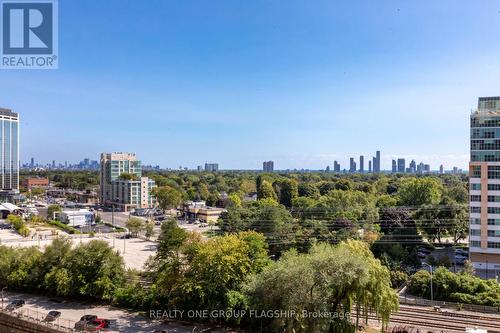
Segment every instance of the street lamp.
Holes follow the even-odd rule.
[[[425,262],[421,263],[424,265],[427,265],[430,269],[430,287],[431,301],[433,301],[433,266]]]

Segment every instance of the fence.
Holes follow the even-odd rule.
[[[417,298],[409,298],[405,296],[400,296],[399,299],[400,304],[410,305],[425,306],[437,306],[445,308],[465,310],[474,312],[489,313],[496,314],[500,313],[500,307],[496,307],[479,305],[468,304],[451,302],[439,301],[433,301],[425,299]]]
[[[49,322],[44,320],[47,314],[32,309],[24,308],[15,310],[11,311],[7,311],[6,309],[0,309],[2,313],[11,317],[23,319],[37,325],[44,326],[51,329],[55,331],[64,332],[77,332],[73,329],[75,321],[73,321],[58,317],[55,321]]]

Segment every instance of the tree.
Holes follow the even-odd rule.
[[[142,219],[135,217],[130,217],[127,222],[126,225],[126,227],[130,232],[133,236],[137,237],[138,234],[144,229],[145,225],[144,221]]]
[[[318,189],[314,184],[308,183],[300,183],[298,186],[298,195],[301,197],[306,197],[314,199],[318,199],[320,197],[320,193]]]
[[[280,182],[280,203],[284,205],[286,207],[291,207],[292,205],[293,200],[298,197],[298,185],[296,180],[292,179],[286,179]]]
[[[98,240],[93,240],[87,243],[80,244],[73,249],[62,261],[58,266],[53,266],[49,273],[45,277],[45,285],[49,290],[53,290],[57,295],[64,296],[68,296],[85,297],[97,299],[111,300],[116,289],[124,283],[125,270],[122,257],[105,242]]]
[[[181,253],[181,249],[184,243],[188,237],[188,233],[177,225],[177,221],[174,219],[167,219],[169,220],[162,222],[160,234],[158,238],[158,247],[156,255],[157,260],[169,260],[173,258],[178,261]]]
[[[244,289],[249,299],[251,308],[262,310],[272,309],[289,311],[293,309],[297,313],[307,312],[349,314],[354,304],[371,309],[380,316],[384,324],[388,322],[390,313],[397,310],[398,306],[397,295],[392,289],[389,271],[375,259],[364,243],[350,241],[336,246],[321,244],[315,245],[308,254],[298,254],[294,251],[287,252],[275,263],[267,267],[260,273],[253,276]],[[265,323],[271,330],[311,332],[354,332],[354,327],[347,317],[312,318],[304,316],[300,317],[271,319]]]
[[[47,219],[49,220],[54,219],[54,213],[56,212],[60,212],[62,209],[60,205],[49,205],[47,209]]]
[[[243,233],[214,237],[205,242],[200,244],[190,263],[189,269],[186,273],[186,279],[182,285],[182,289],[187,303],[192,308],[200,308],[209,310],[222,309],[228,310],[244,308],[244,298],[240,291],[243,284],[249,275],[260,272],[267,263],[265,257],[265,243],[262,236],[252,233]]]
[[[408,178],[403,178],[397,193],[399,198],[400,205],[411,206],[434,205],[440,201],[443,190],[443,185],[439,179],[432,177],[417,178],[412,177]]]
[[[145,224],[145,236],[148,240],[152,237],[154,236],[154,226],[153,222],[150,221]]]
[[[257,198],[260,199],[270,199],[277,200],[277,196],[275,192],[271,183],[266,180],[262,180],[260,184],[257,189]]]
[[[178,190],[170,186],[165,186],[157,188],[153,191],[153,194],[156,198],[160,207],[164,210],[168,210],[169,209],[178,207],[182,202],[182,193]]]

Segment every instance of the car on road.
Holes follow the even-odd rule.
[[[12,311],[21,307],[24,305],[25,305],[25,301],[21,299],[14,299],[16,300],[12,300],[6,307],[6,310],[11,311]]]
[[[88,324],[94,320],[96,320],[98,317],[95,315],[85,315],[81,317],[79,321],[75,323],[74,328],[77,330],[81,330],[85,329]]]
[[[49,322],[55,321],[57,319],[61,316],[61,312],[53,310],[51,311],[49,311],[44,320],[44,321]]]

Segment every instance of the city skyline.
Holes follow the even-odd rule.
[[[396,156],[465,169],[468,161],[468,143],[462,134],[468,131],[467,116],[476,103],[477,96],[497,96],[500,78],[496,55],[500,46],[487,42],[495,39],[500,24],[497,6],[491,3],[454,5],[453,1],[442,1],[423,7],[416,4],[391,1],[376,5],[369,1],[332,3],[323,0],[314,4],[291,2],[288,6],[258,1],[251,4],[166,3],[161,1],[141,9],[146,21],[136,19],[136,7],[116,1],[60,2],[60,68],[52,71],[3,71],[0,80],[0,90],[10,92],[2,96],[1,105],[23,115],[21,160],[50,158],[75,162],[82,155],[96,159],[99,152],[125,149],[140,152],[143,162],[174,168],[179,164],[196,168],[196,161],[216,160],[227,169],[259,168],[263,160],[273,159],[281,169],[296,168],[321,169],[337,160],[345,166],[351,154],[363,155],[380,147],[386,152],[380,169],[390,169],[391,159]],[[93,12],[111,13],[119,7],[119,15],[103,15],[84,31],[80,29]],[[201,145],[205,148],[194,158],[190,153]],[[128,22],[126,27],[118,29],[117,20]],[[487,48],[471,48],[470,45],[491,45]],[[376,7],[379,14],[376,18],[371,15]],[[137,136],[125,135],[133,130]],[[137,49],[129,49],[132,41]]]

